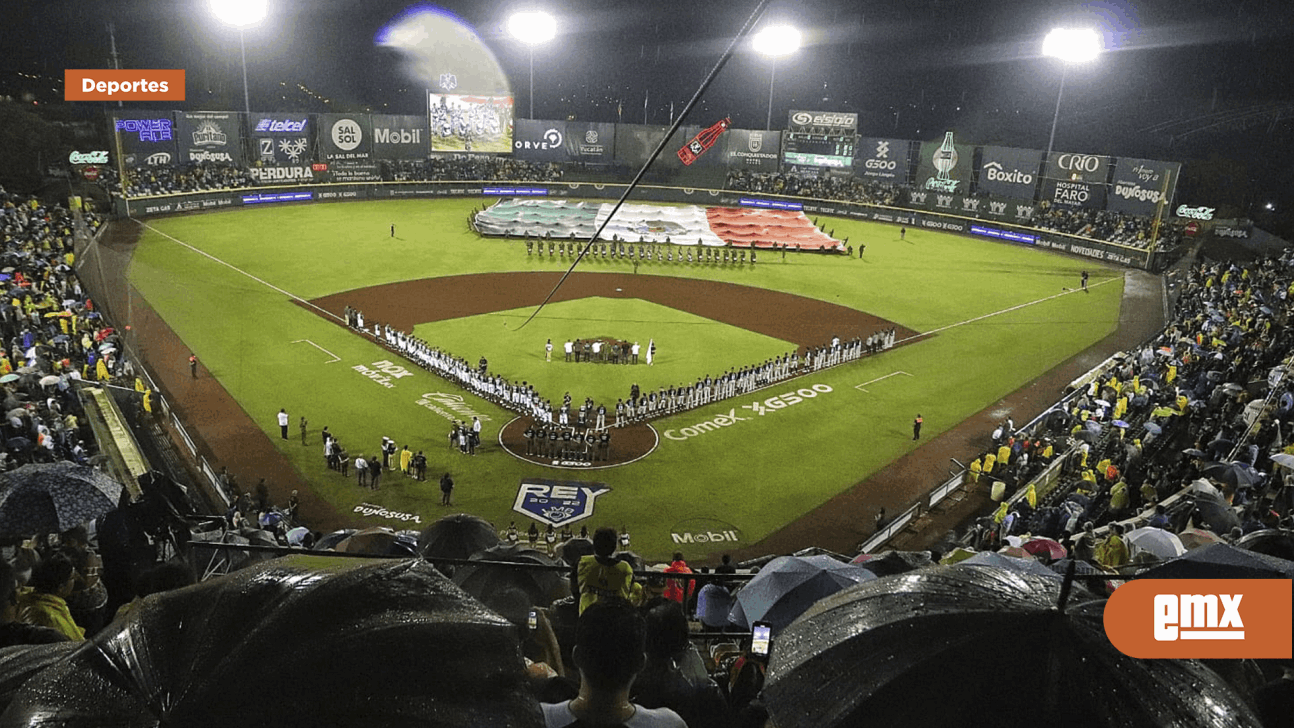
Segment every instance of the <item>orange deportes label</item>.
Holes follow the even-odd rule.
[[[1127,583],[1117,588],[1106,604],[1103,617],[1105,631],[1113,646],[1126,655],[1136,658],[1229,659],[1289,659],[1294,651],[1292,596],[1294,592],[1294,581],[1273,579],[1142,579]]]
[[[66,69],[65,74],[65,101],[91,100],[150,101],[162,100],[179,101],[185,100],[185,71],[180,69],[119,70],[115,69]]]

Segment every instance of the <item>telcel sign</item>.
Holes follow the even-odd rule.
[[[1216,208],[1202,206],[1194,207],[1190,207],[1186,205],[1181,205],[1176,210],[1177,217],[1205,221],[1213,219]]]

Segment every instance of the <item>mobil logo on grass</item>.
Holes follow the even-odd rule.
[[[690,518],[675,524],[670,530],[673,545],[700,545],[705,544],[736,545],[742,541],[742,533],[739,528],[728,522],[712,518]]]
[[[541,479],[522,479],[512,510],[544,523],[557,527],[585,519],[593,515],[596,498],[611,490],[604,483],[572,481],[557,481]]]
[[[1289,659],[1294,649],[1291,579],[1144,579],[1121,585],[1111,596],[1104,609],[1103,620],[1106,633],[1114,647],[1129,656],[1146,659],[1165,658],[1188,659]]]

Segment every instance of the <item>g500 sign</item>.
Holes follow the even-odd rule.
[[[683,428],[665,430],[664,435],[667,439],[682,441],[753,419],[757,416],[761,417],[815,398],[821,394],[833,392],[833,388],[825,384],[815,384],[810,387],[801,388],[784,394],[770,397],[743,405],[739,408],[733,408],[726,414]]]

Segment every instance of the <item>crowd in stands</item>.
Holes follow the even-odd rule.
[[[1032,224],[1036,227],[1142,249],[1148,248],[1154,232],[1153,219],[1135,216],[1115,211],[1053,206],[1044,202],[1038,206],[1038,212]],[[1185,239],[1184,227],[1182,223],[1164,220],[1158,232],[1157,246],[1162,249],[1171,249],[1180,245]]]
[[[150,166],[127,169],[125,179],[124,189],[116,169],[106,166],[100,169],[99,184],[114,194],[129,197],[144,197],[161,195],[247,188],[256,184],[247,169],[234,165],[209,162],[195,164]]]
[[[1066,402],[1042,417],[1031,431],[1014,432],[1010,423],[997,431],[995,447],[972,463],[967,477],[1003,502],[964,536],[963,544],[983,548],[1019,547],[1022,539],[1041,536],[1067,543],[1105,568],[1128,572],[1163,557],[1127,541],[1124,534],[1144,525],[1183,535],[1190,529],[1206,530],[1188,537],[1235,543],[1260,530],[1287,533],[1287,544],[1272,554],[1294,559],[1294,471],[1278,462],[1294,450],[1294,434],[1288,423],[1294,411],[1294,379],[1289,376],[1294,356],[1294,334],[1287,325],[1294,307],[1290,252],[1249,265],[1202,263],[1192,267],[1179,297],[1172,322],[1153,342],[1119,357]],[[1061,483],[1041,497],[1030,481],[1057,457]]]
[[[897,205],[902,201],[904,190],[901,186],[843,176],[829,175],[813,176],[796,174],[792,172],[760,173],[743,170],[735,170],[728,173],[725,183],[725,189],[771,194],[805,197],[890,206]]]

